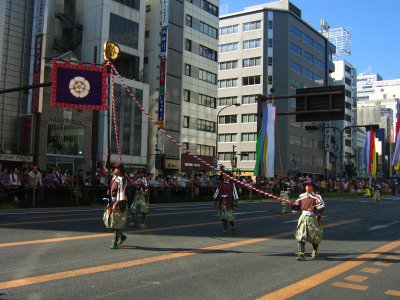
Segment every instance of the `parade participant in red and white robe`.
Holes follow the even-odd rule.
[[[224,173],[223,176],[223,182],[219,183],[216,191],[214,195],[214,199],[215,201],[214,205],[219,208],[219,215],[222,222],[223,228],[223,234],[227,233],[228,227],[228,222],[231,226],[232,232],[235,232],[236,229],[234,221],[234,211],[237,206],[239,197],[234,182],[229,179],[230,174]]]
[[[312,244],[313,250],[311,256],[313,260],[317,259],[318,253],[318,247],[322,239],[323,231],[320,222],[321,214],[325,207],[325,203],[320,195],[314,192],[316,185],[311,179],[304,181],[303,185],[305,186],[306,192],[301,194],[295,202],[287,201],[291,206],[293,210],[300,211],[301,213],[295,233],[295,237],[298,242],[298,255],[297,260],[301,261],[305,260],[305,243],[308,242]]]

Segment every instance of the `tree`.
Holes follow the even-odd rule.
[[[357,175],[357,170],[355,164],[351,161],[346,161],[344,164],[344,169],[345,177],[350,178],[356,177]]]

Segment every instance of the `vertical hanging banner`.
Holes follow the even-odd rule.
[[[47,19],[47,7],[48,5],[46,0],[37,0],[35,6],[34,17],[36,21],[36,28],[34,31],[35,36],[34,38],[35,42],[33,52],[32,81],[32,85],[38,85],[43,82],[44,76],[44,64],[42,64],[43,54],[43,50],[46,46],[46,40],[47,24],[45,20]],[[43,92],[41,88],[32,88],[31,109],[31,113],[42,112],[42,104]]]
[[[400,131],[399,133],[400,127],[400,115],[397,115],[396,130],[395,128],[396,135],[395,139],[396,143],[395,144],[395,149],[393,154],[392,165],[396,171],[400,169],[400,135],[399,137]]]
[[[376,151],[375,144],[375,132],[371,130],[366,132],[365,153],[364,160],[365,158],[365,163],[366,173],[369,175],[374,176],[376,175],[377,165]]]
[[[162,0],[162,6],[161,27],[165,27],[168,26],[169,20],[169,0]]]
[[[254,171],[254,176],[274,177],[275,144],[275,129],[276,107],[269,105],[265,105],[263,111],[262,125],[258,137],[256,147],[256,163]]]
[[[167,57],[166,58],[167,46],[167,27],[163,27],[161,31],[161,37],[160,54],[160,58],[161,60],[165,60]]]
[[[104,110],[108,109],[106,102],[106,83],[107,73],[105,67],[96,67],[95,65],[87,66],[83,65],[80,61],[78,65],[67,62],[60,63],[53,59],[52,84],[51,105],[54,107],[95,110]]]

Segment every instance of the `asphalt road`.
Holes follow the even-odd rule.
[[[216,211],[210,203],[152,206],[148,219],[148,230],[126,230],[129,239],[116,250],[110,250],[112,235],[102,222],[102,207],[0,211],[0,299],[221,299],[400,299],[400,196],[385,196],[379,205],[374,205],[371,200],[349,199],[345,200],[325,199],[327,207],[322,220],[324,228],[324,239],[320,246],[320,258],[316,261],[310,261],[311,244],[306,246],[307,256],[305,262],[297,262],[294,254],[297,246],[293,233],[299,214],[280,215],[280,202],[276,200],[266,201],[241,202],[236,213],[237,232],[224,235]]]

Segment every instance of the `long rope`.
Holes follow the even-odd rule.
[[[154,120],[150,115],[142,106],[133,94],[125,82],[123,78],[110,61],[107,61],[107,65],[111,68],[114,74],[117,75],[125,89],[137,106],[146,116],[150,122],[154,124],[160,131],[163,134],[172,142],[177,146],[190,155],[211,169],[221,173],[228,176],[232,181],[236,182],[236,183],[261,194],[277,200],[286,202],[289,200],[273,195],[261,190],[254,187],[249,184],[241,182],[241,181],[218,169],[212,165],[205,161],[199,157],[194,153],[187,149],[170,135],[168,132],[161,128],[157,121]]]
[[[115,83],[113,73],[115,72],[112,72],[111,75],[111,97],[112,105],[113,117],[114,129],[115,133],[116,145],[118,156],[119,162],[122,163],[121,150],[120,152],[119,141],[119,136],[118,132],[119,132],[117,120],[116,108],[115,97]]]

